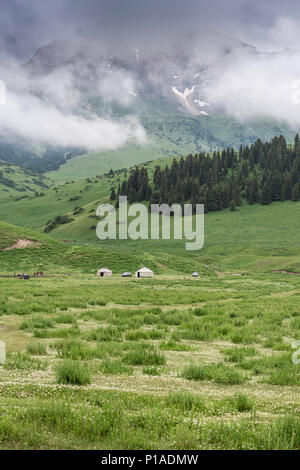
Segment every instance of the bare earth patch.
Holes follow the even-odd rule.
[[[15,249],[22,249],[30,247],[37,247],[41,245],[38,242],[26,239],[18,239],[17,242],[10,246],[3,249],[3,251],[9,251]]]
[[[224,273],[220,271],[216,270],[215,271],[215,272],[219,278],[223,278],[224,277]]]
[[[30,339],[28,336],[27,337],[21,329],[20,331],[20,326],[21,320],[17,319],[13,315],[8,317],[2,317],[2,321],[0,325],[0,340],[5,342],[7,351],[10,352],[24,351],[26,348],[26,346]]]

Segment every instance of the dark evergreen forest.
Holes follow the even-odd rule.
[[[228,207],[233,210],[240,205],[243,197],[249,204],[259,203],[266,206],[274,201],[300,200],[300,144],[299,137],[297,133],[293,145],[288,144],[283,136],[273,138],[270,142],[263,143],[260,139],[250,146],[240,147],[238,152],[232,148],[211,154],[201,153],[188,156],[179,160],[174,159],[170,167],[164,167],[156,166],[153,176],[150,181],[147,169],[143,166],[134,168],[128,178],[119,186],[118,191],[112,189],[111,200],[116,199],[118,195],[127,195],[129,202],[146,201],[155,204],[166,203],[170,205],[174,203],[184,204],[188,202],[194,204],[204,204],[206,212],[221,210]]]

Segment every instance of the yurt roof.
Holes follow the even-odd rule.
[[[102,268],[97,272],[110,272],[108,273],[112,272],[112,271],[106,268]]]
[[[144,267],[140,269],[136,272],[146,272],[151,273],[154,272],[149,269],[145,267]]]

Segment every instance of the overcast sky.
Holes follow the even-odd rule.
[[[296,0],[228,0],[66,0],[0,0],[0,48],[2,53],[6,51],[21,59],[28,58],[39,47],[57,38],[68,35],[81,26],[94,23],[101,30],[109,31],[116,37],[135,31],[137,36],[150,31],[155,37],[160,31],[167,35],[182,31],[187,32],[200,30],[205,25],[235,36],[244,41],[252,44],[262,50],[276,50],[284,48],[300,48],[300,2]]]
[[[69,37],[74,40],[91,40],[97,51],[103,42],[103,50],[109,49],[114,55],[114,48],[129,44],[142,49],[149,45],[164,51],[165,41],[174,44],[175,50],[182,45],[189,50],[189,41],[178,44],[178,39],[191,33],[201,33],[197,46],[203,43],[213,61],[219,61],[204,39],[216,30],[235,37],[264,51],[277,51],[285,48],[300,49],[300,0],[34,0],[0,0],[0,80],[7,82],[6,105],[0,107],[0,132],[9,135],[19,136],[34,142],[38,139],[44,143],[66,147],[74,146],[98,151],[118,148],[131,141],[142,143],[146,141],[146,135],[137,117],[120,120],[113,119],[110,113],[101,119],[96,115],[78,116],[75,110],[81,107],[82,99],[79,91],[74,88],[72,74],[67,70],[55,70],[51,76],[27,76],[26,69],[18,66],[29,59],[38,48],[60,38]],[[241,119],[262,117],[279,121],[284,119],[298,130],[300,125],[300,67],[299,54],[246,54],[247,48],[240,48],[228,63],[222,62],[222,74],[213,75],[206,88],[207,103],[216,103],[223,108],[228,115]],[[105,80],[106,75],[100,70],[102,79],[96,91],[102,100],[114,99],[120,106],[127,102],[138,85],[134,76],[122,70],[117,70]],[[40,94],[31,94],[32,88],[42,91],[49,99],[39,99]],[[171,76],[173,72],[166,61],[164,66]],[[160,80],[153,72],[150,79]],[[223,35],[214,35],[223,41]],[[192,70],[193,52],[190,56]]]

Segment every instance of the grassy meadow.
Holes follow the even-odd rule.
[[[46,278],[25,280],[0,277],[0,340],[5,341],[7,349],[6,365],[0,366],[0,449],[81,449],[300,449],[300,366],[292,363],[293,342],[300,339],[299,276],[273,271],[300,266],[293,246],[297,247],[296,224],[286,245],[282,243],[277,218],[263,211],[265,227],[272,226],[272,238],[257,225],[257,238],[252,247],[247,245],[246,231],[251,236],[251,207],[248,226],[244,228],[244,240],[236,248],[234,240],[224,238],[225,213],[207,215],[208,245],[199,253],[185,252],[183,246],[160,241],[151,251],[151,241],[112,245],[69,245],[37,232],[0,223],[1,250],[20,238],[35,241],[32,247],[0,252],[0,275],[22,271],[32,274],[37,268],[45,271]],[[134,271],[144,264],[155,271],[154,279],[122,279],[120,273],[126,270]],[[113,268],[114,278],[97,279],[95,273],[103,265]],[[242,229],[247,207],[233,214],[237,224],[232,233]],[[299,205],[286,203],[268,208],[281,211],[281,216],[291,210],[297,211]],[[254,219],[264,209],[257,206],[252,209]],[[195,269],[201,274],[197,280],[190,277]]]
[[[300,277],[294,273],[300,273],[300,202],[274,203],[268,207],[243,205],[235,212],[224,211],[205,215],[205,247],[199,252],[185,251],[184,240],[99,241],[95,233],[95,209],[100,202],[107,202],[111,187],[117,185],[125,175],[120,173],[111,178],[101,177],[66,184],[43,191],[43,195],[28,193],[26,198],[1,193],[0,222],[0,280],[0,340],[6,343],[7,353],[6,364],[0,367],[0,449],[300,449],[300,366],[292,363],[293,343],[300,338]],[[134,272],[143,265],[151,268],[155,274],[153,279],[120,278],[123,271]],[[74,220],[44,234],[46,223],[58,215],[67,215]],[[36,270],[44,270],[45,278],[24,280],[6,277],[23,272],[33,275]],[[96,273],[103,265],[113,270],[113,278],[97,280]],[[29,240],[30,246],[14,249],[15,242]],[[191,279],[194,271],[199,271],[199,279]]]
[[[300,387],[299,366],[292,364],[292,341],[300,339],[299,300],[300,292],[298,278],[288,275],[246,275],[240,278],[229,274],[202,276],[194,280],[186,275],[161,276],[151,279],[100,279],[84,274],[62,278],[31,279],[27,282],[14,279],[1,279],[0,306],[0,339],[7,344],[7,362],[1,367],[0,396],[1,417],[0,426],[0,448],[121,449],[295,449],[300,445],[299,393]]]

